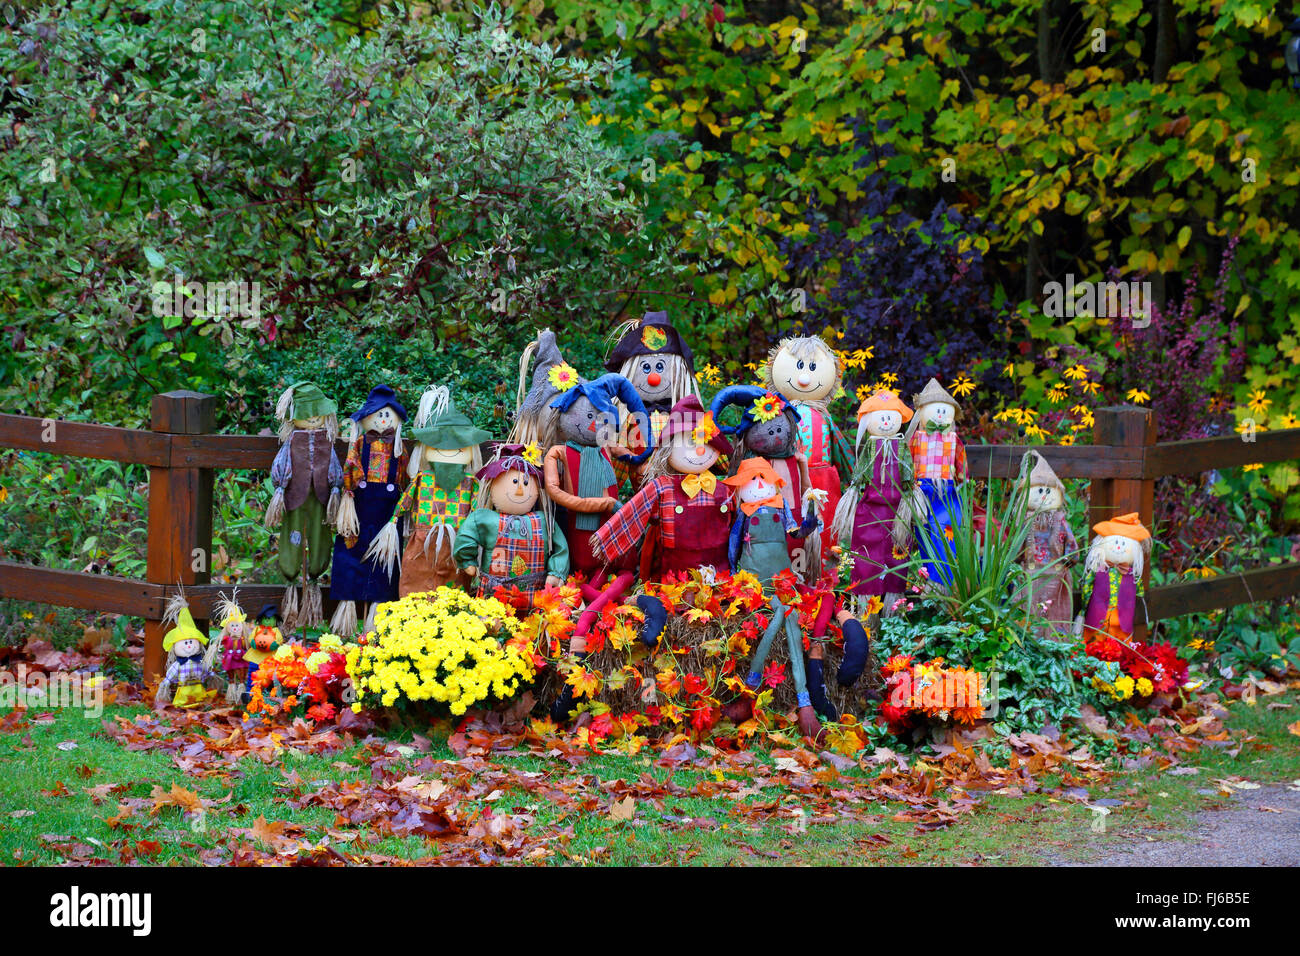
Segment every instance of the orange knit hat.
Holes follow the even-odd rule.
[[[1108,536],[1115,535],[1127,537],[1140,542],[1151,538],[1150,532],[1143,526],[1137,513],[1130,513],[1100,522],[1093,526],[1093,533],[1099,536]]]
[[[877,392],[862,402],[857,411],[857,416],[859,420],[870,412],[880,410],[892,410],[897,411],[901,414],[903,423],[909,422],[913,415],[913,411],[893,392],[883,390]]]
[[[777,475],[771,464],[765,459],[761,457],[751,457],[742,461],[735,475],[723,479],[723,483],[734,488],[742,487],[755,478],[759,478],[779,488],[785,486],[785,480]]]

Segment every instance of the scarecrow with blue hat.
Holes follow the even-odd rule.
[[[455,537],[462,521],[473,510],[478,481],[474,476],[482,466],[480,445],[491,437],[487,431],[474,426],[470,419],[456,408],[447,386],[430,386],[421,397],[411,433],[416,442],[406,468],[410,481],[394,508],[391,518],[374,538],[364,556],[390,575],[400,559],[399,596],[427,592],[452,583],[465,588],[469,580],[456,566],[454,555]],[[410,533],[403,550],[399,524],[406,519]]]
[[[630,465],[640,465],[654,449],[653,435],[647,435],[647,447],[638,456],[616,442],[620,420],[615,398],[631,412],[646,421],[646,409],[631,381],[613,372],[590,382],[575,378],[570,385],[563,376],[556,376],[567,385],[548,405],[560,413],[555,431],[562,443],[549,448],[544,461],[544,480],[548,496],[562,512],[557,522],[568,542],[572,567],[586,579],[579,585],[587,605],[576,625],[569,649],[577,655],[586,652],[586,637],[604,606],[624,595],[636,579],[637,554],[633,552],[611,562],[593,552],[592,541],[596,532],[621,506],[611,452]],[[604,584],[611,572],[616,576],[610,584]]]
[[[375,537],[390,523],[397,504],[408,482],[409,453],[402,443],[401,428],[408,415],[389,385],[374,386],[363,405],[350,415],[349,451],[343,467],[342,496],[335,525],[339,535],[335,538],[330,594],[339,601],[330,623],[330,632],[345,637],[356,634],[361,603],[369,604],[371,615],[376,604],[398,598],[397,574],[364,557]]]
[[[337,407],[313,382],[297,382],[282,393],[275,408],[281,446],[270,471],[275,492],[264,518],[265,528],[278,531],[278,568],[289,581],[280,611],[287,626],[309,628],[323,622],[323,608],[318,580],[329,568],[331,557],[330,523],[336,518],[343,473],[333,446],[338,434]],[[304,592],[300,606],[296,587],[301,581]]]

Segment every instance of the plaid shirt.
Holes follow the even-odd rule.
[[[349,492],[355,490],[361,481],[383,484],[387,483],[392,451],[392,441],[372,441],[370,445],[368,471],[363,471],[362,462],[362,443],[372,436],[362,435],[350,445],[346,461],[343,468],[343,489]],[[409,459],[409,450],[405,449],[399,458],[396,477],[399,487],[404,486],[406,482],[406,469]]]
[[[209,673],[203,662],[203,654],[191,658],[174,660],[169,666],[166,675],[166,680],[172,684],[177,686],[188,683],[201,683],[206,679]]]
[[[967,464],[964,446],[954,430],[950,429],[942,433],[932,434],[919,427],[911,438],[909,446],[913,461],[915,479],[937,479],[963,481],[967,479]]]
[[[414,527],[431,527],[437,524],[448,524],[454,529],[472,509],[477,482],[472,476],[467,476],[450,492],[437,486],[436,479],[432,472],[424,471],[405,490],[395,509],[392,521],[396,521],[403,513],[411,512]]]
[[[640,454],[645,448],[645,442],[633,417],[629,414],[624,419],[620,427],[619,442],[636,454]],[[649,414],[650,422],[657,448],[664,428],[670,417],[668,410],[652,410]],[[612,462],[619,485],[631,479],[631,469],[627,463],[615,457]]]
[[[717,507],[726,503],[731,491],[719,478],[713,495],[701,490],[687,502],[680,488],[683,475],[662,475],[648,482],[594,533],[603,556],[612,562],[637,548],[657,513],[660,526],[660,539],[662,547],[670,549],[676,546],[675,530],[679,508],[704,506]]]

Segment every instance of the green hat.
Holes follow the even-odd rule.
[[[165,635],[163,642],[163,652],[170,652],[177,641],[190,638],[196,639],[206,647],[209,637],[197,628],[187,606],[178,612],[176,626]]]
[[[296,420],[301,419],[306,419],[317,416],[327,416],[337,413],[337,404],[331,400],[314,384],[306,380],[292,385],[292,418]]]
[[[445,410],[431,414],[427,422],[414,428],[411,433],[416,441],[430,447],[445,449],[470,447],[478,445],[486,441],[491,437],[491,433],[473,425],[469,418],[459,411],[453,402],[448,399]]]

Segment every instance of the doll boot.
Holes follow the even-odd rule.
[[[656,646],[667,624],[667,612],[665,606],[658,598],[644,594],[636,597],[635,602],[644,615],[644,621],[640,630],[639,639],[647,646],[652,648]]]
[[[838,712],[834,705],[826,696],[823,675],[823,660],[811,658],[806,663],[806,676],[809,696],[813,707],[817,714],[828,721],[837,722],[839,718]]]
[[[844,688],[850,687],[855,684],[865,669],[869,653],[869,640],[866,630],[858,619],[846,616],[841,622],[841,628],[844,638],[844,652],[836,677],[837,683]]]
[[[550,712],[551,720],[561,724],[567,722],[575,708],[583,699],[576,696],[573,686],[565,682],[559,696],[552,706]],[[576,656],[577,663],[585,665],[589,655],[584,653]]]
[[[738,726],[753,718],[753,704],[761,679],[759,674],[751,673],[746,679],[746,687],[741,696],[731,703],[724,706],[721,712],[723,717]]]

